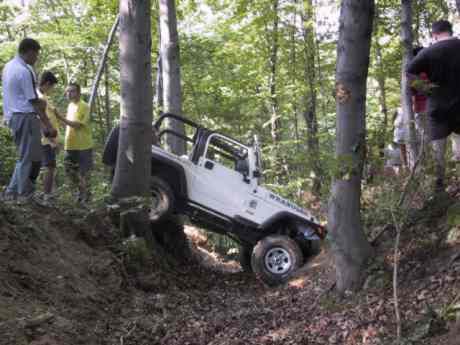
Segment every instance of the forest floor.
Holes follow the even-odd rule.
[[[393,277],[394,227],[389,226],[376,242],[376,259],[369,269],[369,277],[362,292],[339,297],[333,288],[335,275],[330,252],[326,246],[319,255],[308,262],[288,284],[277,288],[268,288],[248,274],[242,273],[236,261],[227,261],[207,249],[206,240],[192,228],[187,229],[193,242],[192,246],[199,264],[169,264],[167,269],[156,266],[155,261],[138,248],[134,250],[126,240],[121,239],[104,210],[52,209],[35,206],[22,207],[0,204],[0,344],[35,345],[111,344],[116,345],[212,345],[337,344],[350,345],[393,344],[396,332],[396,322],[393,300]],[[460,237],[452,239],[452,229],[447,220],[446,209],[460,199],[459,192],[451,192],[414,213],[410,221],[402,230],[400,252],[398,294],[404,344],[460,345],[460,325],[452,321],[460,310]]]

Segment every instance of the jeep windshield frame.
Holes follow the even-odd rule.
[[[167,134],[172,135],[192,144],[190,156],[190,160],[196,164],[198,163],[200,157],[204,155],[208,142],[209,137],[216,134],[232,143],[240,145],[243,147],[248,147],[239,141],[219,132],[210,130],[184,117],[170,113],[164,113],[154,123],[154,128],[157,132],[158,143],[161,143],[162,138]],[[188,136],[168,128],[161,130],[161,127],[166,119],[172,119],[183,123],[194,129],[194,133],[192,136]],[[247,158],[247,152],[246,155],[238,154],[243,159]],[[222,147],[225,152],[226,147]]]

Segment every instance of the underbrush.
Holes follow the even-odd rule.
[[[0,185],[4,185],[8,183],[15,164],[16,158],[16,151],[10,130],[8,128],[0,126]]]

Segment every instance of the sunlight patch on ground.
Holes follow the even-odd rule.
[[[290,333],[290,329],[286,327],[271,331],[266,335],[261,338],[265,338],[260,340],[267,340],[266,338],[270,338],[272,341],[276,342],[287,338],[287,337]]]
[[[305,279],[303,278],[296,278],[292,280],[288,283],[288,287],[301,288],[305,287]]]

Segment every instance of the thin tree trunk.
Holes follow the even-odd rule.
[[[331,236],[336,268],[337,286],[339,293],[349,289],[360,289],[364,276],[364,268],[373,251],[364,234],[361,220],[360,207],[362,171],[365,153],[365,123],[366,83],[368,71],[374,4],[374,0],[343,0],[341,7],[340,16],[339,36],[337,48],[336,89],[337,126],[336,145],[336,157],[338,165],[338,170],[334,179],[329,202],[328,225]]]
[[[107,58],[109,50],[115,36],[116,31],[118,27],[120,19],[120,15],[117,15],[116,19],[110,31],[105,48],[104,49],[96,74],[95,78],[92,85],[89,101],[90,114],[92,109],[96,95],[100,79],[101,79],[104,68]]]
[[[317,101],[316,82],[317,80],[315,68],[316,49],[315,48],[315,34],[312,23],[314,18],[313,11],[313,2],[311,0],[304,2],[304,12],[302,16],[302,24],[304,41],[305,63],[305,67],[304,72],[305,82],[308,86],[308,90],[304,98],[305,102],[304,118],[307,125],[307,140],[308,154],[312,166],[312,170],[314,174],[313,181],[312,192],[317,195],[320,193],[321,185],[322,170],[319,155],[318,125],[317,116]]]
[[[118,155],[112,191],[114,197],[145,196],[149,194],[150,188],[151,160],[152,128],[152,104],[151,47],[151,34],[150,1],[120,0],[120,59],[121,97],[121,114]]]
[[[274,165],[274,169],[276,172],[275,178],[278,183],[282,183],[288,175],[287,165],[281,151],[280,143],[281,139],[281,115],[279,109],[279,102],[277,92],[277,75],[278,61],[279,39],[279,0],[273,0],[272,6],[273,18],[272,29],[267,32],[271,38],[271,49],[269,59],[270,74],[268,83],[269,89],[269,105],[271,116],[270,122],[271,128],[271,134],[273,145]]]
[[[291,76],[292,80],[297,80],[297,70],[296,66],[297,62],[296,38],[297,28],[297,12],[298,11],[294,10],[293,17],[291,25],[291,45],[290,56],[291,72]],[[294,130],[296,149],[297,152],[299,152],[300,148],[299,127],[298,124],[298,95],[297,88],[294,88],[293,103],[293,112]],[[297,7],[298,0],[293,0],[293,3],[296,9]]]
[[[412,97],[408,77],[406,71],[408,65],[413,58],[412,47],[413,42],[412,23],[412,0],[401,0],[402,7],[401,18],[401,40],[403,48],[403,57],[401,77],[401,104],[406,125],[408,129],[408,151],[409,155],[408,160],[409,166],[412,168],[418,155],[418,150],[416,136],[414,116],[412,108]]]
[[[156,65],[156,72],[154,94],[154,101],[155,113],[159,115],[163,112],[164,105],[163,98],[164,89],[163,88],[163,75],[162,60],[161,45],[162,43],[161,38],[161,34],[160,17],[158,17],[158,23],[157,21],[158,31],[158,55]],[[157,3],[158,9],[159,11],[159,3]]]
[[[106,64],[105,69],[105,108],[106,128],[106,133],[109,133],[112,127],[111,111],[110,104],[110,86],[109,79],[110,77],[108,64]]]
[[[95,104],[96,102],[95,108],[96,106],[96,113],[98,117],[99,125],[100,137],[99,135],[98,140],[103,144],[107,135],[106,128],[104,125],[104,120],[102,114],[102,106],[100,97],[96,97]]]
[[[380,92],[379,97],[380,108],[382,113],[382,121],[380,126],[378,141],[378,145],[379,153],[380,157],[384,158],[384,151],[386,143],[386,138],[388,122],[388,112],[386,92],[386,83],[385,68],[382,56],[381,47],[377,39],[375,43],[376,47],[377,73],[377,81],[379,88]]]
[[[163,91],[164,113],[173,113],[178,115],[182,115],[182,98],[181,83],[179,39],[177,29],[177,25],[175,0],[160,0],[159,3],[160,16],[161,56]],[[170,151],[176,154],[181,155],[186,152],[186,143],[181,139],[173,135],[166,136],[166,144]],[[183,134],[185,133],[184,124],[173,120],[168,121],[168,127],[174,131]]]
[[[162,70],[161,53],[160,53],[157,59],[157,72],[155,86],[155,92],[154,101],[156,113],[159,114],[163,112],[164,103],[163,100],[163,94],[164,90],[163,89]]]
[[[271,123],[271,134],[273,142],[275,147],[279,144],[280,136],[280,128],[279,107],[277,93],[276,74],[277,70],[278,48],[278,26],[279,22],[278,9],[278,0],[273,0],[273,13],[274,17],[273,22],[272,34],[271,51],[269,59],[270,73],[269,83],[270,97]]]

